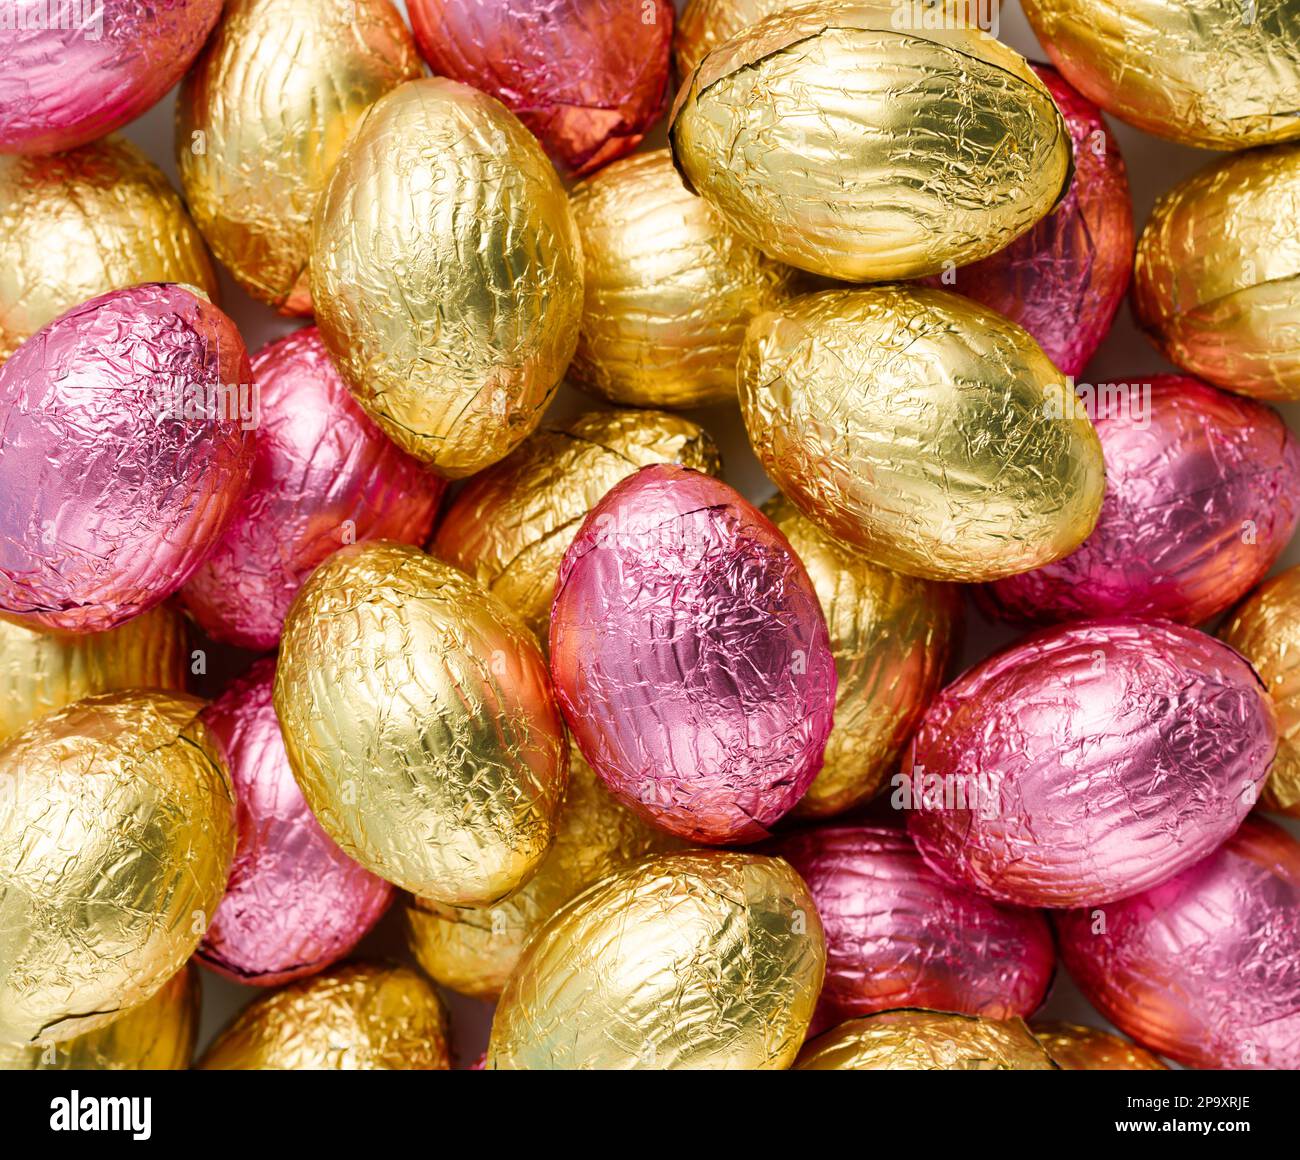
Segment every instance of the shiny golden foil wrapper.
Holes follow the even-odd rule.
[[[884,1012],[844,1023],[807,1043],[794,1066],[799,1070],[1057,1070],[1056,1064],[1020,1018],[1001,1020],[917,1009],[907,1009]]]
[[[585,303],[577,351],[568,372],[570,380],[613,402],[638,406],[691,407],[735,399],[736,359],[750,319],[790,298],[796,271],[773,261],[734,232],[705,201],[686,190],[665,149],[618,161],[577,187],[571,197],[586,260]]]
[[[659,855],[605,878],[557,912],[529,943],[497,1006],[488,1051],[488,1069],[588,1069],[593,1070],[784,1069],[793,1061],[810,1023],[825,970],[825,941],[815,905],[803,881],[785,860],[722,850]]]
[[[582,254],[576,226],[563,186],[534,136],[495,99],[456,82],[435,78],[405,83],[371,107],[345,148],[316,211],[312,244],[312,294],[321,335],[360,404],[399,446],[451,479],[468,476],[500,460],[535,428],[574,353],[583,298]]]
[[[462,572],[405,544],[377,541],[342,549],[313,572],[289,609],[281,643],[273,698],[292,769],[317,820],[344,851],[372,872],[414,893],[449,906],[493,904],[519,887],[538,869],[551,846],[567,777],[567,742],[540,645],[514,612]]]
[[[768,474],[804,515],[881,566],[906,574],[939,580],[984,581],[1029,570],[1068,554],[1086,538],[1097,520],[1105,487],[1101,443],[1071,388],[1025,330],[972,301],[947,292],[899,285],[812,294],[755,320],[748,333],[739,364],[741,408],[752,446]]]
[[[1169,1070],[1155,1055],[1117,1035],[1093,1028],[1065,1022],[1036,1022],[1031,1025],[1031,1031],[1062,1070]]]
[[[1300,147],[1300,143],[1255,150],[1220,159],[1168,191],[1157,202],[1138,243],[1132,296],[1137,320],[1164,355],[1181,367],[1228,390],[1264,399],[1300,399],[1300,234],[1295,225],[1300,202]]]
[[[0,363],[29,336],[77,304],[103,293],[145,282],[179,282],[200,288],[216,301],[218,283],[202,238],[166,177],[135,145],[119,137],[110,137],[78,149],[50,156],[0,156]]]
[[[235,845],[234,795],[214,741],[197,716],[204,702],[181,693],[128,690],[86,698],[31,725],[0,747],[0,1042],[29,1044],[63,1040],[101,1027],[143,1003],[180,970],[197,946],[224,892]]]
[[[1300,7],[1292,0],[1023,0],[1022,7],[1037,37],[1056,66],[1073,86],[1107,111],[1152,134],[1185,144],[1206,148],[1239,149],[1300,137]]]
[[[763,505],[763,511],[784,534],[809,573],[825,615],[835,659],[838,680],[835,716],[821,771],[793,812],[804,817],[823,817],[842,812],[873,797],[893,770],[901,751],[942,682],[962,625],[962,603],[957,587],[895,573],[874,564],[821,529],[780,495]]]
[[[389,0],[227,0],[221,21],[182,84],[176,107],[176,154],[181,181],[191,212],[218,259],[247,293],[291,315],[312,312],[308,273],[312,213],[344,146],[367,107],[401,83],[423,75],[412,35]]]
[[[717,476],[722,467],[713,437],[689,419],[654,411],[613,411],[584,414],[563,429],[543,429],[528,439],[506,459],[468,482],[451,503],[430,545],[430,551],[474,577],[522,618],[545,648],[548,637],[551,600],[561,559],[587,514],[613,486],[645,465],[671,462]]]
[[[1047,89],[1020,55],[983,32],[953,20],[946,29],[899,29],[898,14],[913,11],[884,0],[818,4],[776,13],[714,50],[684,82],[671,114],[670,139],[676,163],[690,188],[702,195],[738,232],[773,258],[825,276],[855,281],[919,277],[976,261],[1001,249],[1036,223],[1065,195],[1073,166],[1069,131]]]
[[[219,1035],[197,1065],[203,1070],[450,1070],[447,1014],[435,989],[413,969],[365,964],[348,964],[262,995],[249,1004]]]

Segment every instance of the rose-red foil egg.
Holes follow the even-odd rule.
[[[236,795],[237,846],[227,889],[197,952],[207,966],[239,982],[271,986],[316,973],[348,953],[382,915],[393,898],[393,887],[346,856],[322,829],[306,803],[291,771],[272,701],[275,661],[269,658],[259,662],[203,711],[202,719],[218,743],[230,772]]]
[[[1170,623],[1116,620],[1080,623],[1035,633],[968,670],[933,702],[903,762],[906,779],[896,787],[895,804],[910,807],[910,831],[927,863],[950,878],[999,900],[1026,906],[1073,907],[1121,899],[1157,885],[1207,855],[1233,833],[1256,799],[1278,744],[1273,710],[1261,683],[1241,655],[1204,633]]]
[[[1300,514],[1300,449],[1280,416],[1269,406],[1222,392],[1186,376],[1158,375],[1135,381],[1094,386],[1095,423],[1106,464],[1106,490],[1099,523],[1077,551],[1047,566],[996,581],[981,592],[981,603],[995,614],[1019,623],[1039,623],[1084,618],[1134,614],[1196,625],[1229,609],[1263,578],[1289,542]]]
[[[0,369],[0,614],[34,627],[78,632],[107,630],[163,601],[188,580],[225,530],[245,489],[252,460],[251,428],[256,420],[248,355],[232,320],[208,302],[180,285],[144,284],[95,297],[56,319],[23,343]]]
[[[558,696],[573,739],[611,792],[650,821],[690,841],[720,843],[756,841],[797,802],[819,771],[833,714],[837,677],[825,622],[809,577],[782,533],[726,483],[672,464],[645,467],[612,489],[588,516],[561,563],[551,622],[551,664]]]
[[[263,348],[251,361],[260,417],[253,435],[253,468],[246,495],[226,533],[183,590],[182,599],[191,614],[212,638],[257,651],[275,648],[292,598],[314,566],[345,544],[378,538],[421,544],[431,530],[445,484],[396,447],[362,411],[333,364],[315,327],[296,332]]]
[[[556,165],[575,175],[589,173],[633,150],[665,110],[674,10],[669,0],[513,0],[508,4],[466,0],[409,0],[407,5],[419,50],[435,72],[497,96],[537,136]]]
[[[222,0],[12,0],[0,6],[0,153],[50,153],[70,149],[110,133],[148,110],[178,81],[203,44],[221,12]]]
[[[1056,916],[1063,961],[1089,1000],[1120,1029],[1144,1045],[1186,1066],[1223,1069],[1300,1069],[1300,843],[1275,825],[1252,817],[1218,850],[1158,887],[1102,908],[1062,912]]]

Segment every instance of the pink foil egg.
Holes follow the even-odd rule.
[[[551,619],[551,664],[558,697],[573,738],[611,793],[656,825],[688,840],[717,844],[759,840],[798,800],[819,771],[833,713],[837,680],[827,630],[811,580],[785,538],[770,521],[725,483],[673,464],[645,467],[613,488],[590,513],[561,563]]]
[[[197,54],[221,12],[222,0],[8,0],[0,6],[0,153],[50,153],[70,149],[107,135],[152,107],[180,78]]]
[[[445,484],[396,447],[361,411],[331,361],[315,327],[298,331],[263,348],[251,361],[260,417],[253,438],[253,468],[245,498],[223,537],[183,590],[182,599],[189,612],[212,638],[252,650],[275,648],[290,603],[311,569],[343,545],[378,538],[421,544],[431,530]]]
[[[1088,999],[1121,1030],[1154,1051],[1193,1068],[1300,1070],[1300,843],[1274,824],[1252,817],[1220,848],[1164,884],[1101,909],[1062,912],[1056,916],[1063,960]]]
[[[0,613],[31,627],[78,632],[107,630],[161,602],[186,582],[224,531],[245,489],[252,460],[251,375],[247,353],[233,322],[207,300],[178,285],[148,284],[102,294],[62,315],[24,342],[0,370]]]
[[[1263,404],[1221,391],[1186,376],[1158,375],[1147,380],[1097,386],[1095,422],[1106,464],[1106,492],[1097,526],[1079,550],[1049,565],[991,583],[981,591],[980,602],[991,613],[1023,624],[1129,614],[1198,624],[1227,610],[1262,580],[1287,545],[1300,515],[1300,450],[1279,414]]]
[[[239,982],[271,986],[316,973],[348,953],[380,918],[393,898],[394,888],[347,857],[324,832],[307,805],[290,769],[272,699],[275,662],[271,657],[258,662],[205,710],[202,717],[223,752],[235,788],[238,840],[227,889],[197,954],[214,970]]]
[[[1115,620],[1080,623],[1035,633],[968,670],[932,702],[904,760],[910,831],[927,863],[953,880],[1000,900],[1024,906],[1074,907],[1120,899],[1157,885],[1203,857],[1231,835],[1253,805],[1277,747],[1276,727],[1271,703],[1251,667],[1236,652],[1202,632],[1164,622]]]

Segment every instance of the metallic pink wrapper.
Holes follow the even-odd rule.
[[[223,533],[246,486],[252,459],[251,373],[247,353],[233,322],[208,302],[178,285],[147,284],[103,294],[69,311],[26,340],[0,370],[0,613],[33,627],[79,632],[107,630],[159,603],[183,585]]]
[[[1056,916],[1063,960],[1088,999],[1119,1028],[1145,1046],[1187,1066],[1216,1069],[1300,1069],[1300,843],[1273,824],[1252,817],[1217,851],[1158,887],[1100,909],[1062,912]]]
[[[177,82],[197,54],[221,12],[222,0],[8,0],[0,6],[0,153],[48,153],[66,150],[105,136],[148,110]]]
[[[238,840],[227,891],[210,924],[198,954],[209,967],[236,981],[270,986],[317,973],[349,952],[380,918],[393,898],[394,888],[347,857],[324,832],[307,805],[290,769],[272,699],[275,661],[262,659],[203,711],[203,719],[222,749],[236,791]]]
[[[1287,546],[1300,515],[1300,449],[1279,414],[1263,404],[1223,392],[1186,376],[1158,375],[1121,384],[1098,405],[1095,421],[1106,464],[1106,495],[1094,532],[1076,552],[1047,566],[997,581],[980,591],[980,604],[993,614],[1022,624],[1083,618],[1134,615],[1198,624],[1229,609],[1261,580]]]
[[[564,716],[583,755],[613,794],[653,823],[688,840],[717,844],[759,840],[799,799],[819,771],[833,713],[837,677],[825,622],[808,574],[779,529],[730,487],[709,476],[670,464],[645,467],[612,489],[590,513],[562,561],[551,617],[551,668]]]
[[[1255,801],[1277,747],[1272,705],[1251,667],[1233,650],[1202,632],[1164,622],[1112,619],[1038,631],[972,668],[942,692],[928,711],[903,763],[910,790],[910,831],[927,863],[950,878],[997,899],[1024,906],[1075,907],[1123,898],[1157,885],[1205,856],[1233,833]]]
[[[361,410],[332,363],[315,327],[296,332],[263,348],[251,360],[260,420],[253,434],[254,464],[246,496],[224,536],[182,591],[183,604],[211,637],[245,648],[263,650],[275,648],[291,601],[312,568],[345,544],[380,538],[420,545],[431,530],[445,484],[396,447]]]
[[[407,0],[418,48],[434,72],[490,93],[508,106],[541,142],[555,164],[575,176],[589,173],[634,150],[665,110],[674,10],[669,0],[524,0],[487,4],[479,0]]]

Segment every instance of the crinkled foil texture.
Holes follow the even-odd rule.
[[[1300,399],[1300,239],[1292,225],[1300,215],[1300,144],[1248,151],[1216,161],[1165,193],[1157,202],[1139,241],[1135,265],[1133,302],[1136,319],[1163,354],[1184,369],[1229,390],[1266,399]]]
[[[1098,1029],[1065,1022],[1036,1022],[1031,1025],[1031,1031],[1062,1070],[1169,1070],[1157,1057],[1142,1048],[1115,1035]]]
[[[1088,622],[1034,633],[977,665],[942,692],[928,712],[902,764],[911,777],[910,831],[927,862],[942,874],[992,897],[1024,906],[1064,907],[1106,903],[1157,885],[1199,860],[1230,836],[1253,804],[1277,748],[1273,709],[1258,678],[1239,655],[1205,634],[1166,622],[1116,620]]]
[[[316,328],[304,328],[263,348],[251,361],[259,414],[253,436],[253,465],[247,492],[224,535],[181,592],[185,607],[211,637],[249,649],[266,650],[276,647],[291,600],[314,567],[343,545],[377,538],[422,544],[432,526],[446,484],[393,444],[356,403],[330,358]]]
[[[793,1061],[812,1017],[824,971],[825,947],[815,906],[802,880],[784,860],[728,851],[703,851],[657,856],[608,877],[569,903],[530,941],[495,1013],[488,1053],[488,1068],[502,1070],[547,1069],[611,1070],[784,1069]]]
[[[307,805],[290,769],[272,699],[275,660],[261,660],[205,710],[202,718],[223,753],[233,783],[237,806],[238,843],[227,889],[197,953],[208,966],[237,981],[271,986],[315,973],[347,954],[381,916],[393,898],[393,887],[348,858],[324,832]]]
[[[545,154],[524,127],[496,100],[455,82],[436,78],[407,82],[372,106],[345,147],[315,214],[312,245],[312,296],[322,337],[361,405],[398,445],[451,479],[467,476],[501,459],[535,428],[574,353],[583,297],[582,252],[567,195]]]
[[[144,282],[174,282],[197,286],[217,301],[217,280],[201,236],[164,174],[132,142],[113,137],[56,156],[0,157],[0,363],[38,329],[88,298]]]
[[[988,580],[1037,567],[1068,554],[1092,532],[1105,487],[1101,447],[1086,413],[1063,405],[1068,390],[1061,375],[1023,329],[963,297],[942,291],[897,285],[811,294],[753,321],[748,332],[738,368],[742,414],[755,452],[768,474],[803,514],[878,564],[906,574],[941,580]]]
[[[0,611],[36,627],[81,632],[107,630],[156,605],[184,584],[223,532],[247,483],[253,448],[237,404],[251,377],[247,354],[234,324],[218,309],[178,285],[148,284],[106,294],[76,307],[33,335],[0,368]]]
[[[1218,391],[1186,376],[1160,375],[1132,378],[1107,396],[1107,385],[1100,386],[1096,426],[1106,462],[1106,494],[1095,530],[1076,552],[1046,567],[997,581],[982,594],[982,603],[1009,619],[1023,624],[1128,614],[1199,624],[1229,609],[1264,577],[1290,541],[1300,514],[1300,450],[1281,417],[1269,407]]]
[[[1156,136],[1204,148],[1237,149],[1290,139],[1300,135],[1300,11],[1292,0],[1253,0],[1247,9],[1235,0],[1205,0],[1191,5],[1184,0],[1025,0],[1022,8],[1041,44],[1069,82],[1112,114]]]
[[[509,894],[536,872],[552,843],[567,776],[566,739],[539,644],[513,612],[463,573],[406,545],[380,541],[342,549],[312,573],[290,610],[281,644],[274,697],[289,759],[311,810],[342,849],[372,872],[418,895],[452,906],[487,905]]]
[[[447,1014],[435,989],[413,969],[359,963],[344,966],[265,994],[254,1000],[221,1032],[197,1065],[203,1070],[450,1070]]]
[[[1187,1066],[1214,1069],[1300,1069],[1300,843],[1269,822],[1251,819],[1217,851],[1161,886],[1105,907],[1103,912],[1071,911],[1056,916],[1063,960],[1088,999],[1121,1030],[1149,1048]]]
[[[1070,174],[1070,135],[1049,93],[1019,54],[978,30],[959,25],[938,30],[898,30],[896,5],[878,2],[824,3],[773,14],[716,50],[684,81],[671,114],[670,137],[676,163],[692,189],[704,196],[735,229],[773,258],[815,273],[855,281],[918,277],[977,260],[1001,249],[1041,219],[1065,193]]]
[[[291,315],[311,312],[308,269],[312,212],[347,140],[368,106],[398,85],[423,75],[415,44],[396,8],[387,0],[229,0],[217,30],[184,81],[176,106],[176,158],[188,205],[218,259],[247,293]]]
[[[733,231],[704,200],[686,190],[665,149],[622,160],[577,187],[571,196],[585,257],[585,303],[577,351],[568,373],[572,381],[614,402],[640,406],[688,407],[728,401],[736,395],[736,363],[746,328],[753,317],[789,299],[797,272],[772,260]]]
[[[197,717],[203,703],[185,694],[138,691],[105,694],[83,700],[39,721],[8,741],[0,754],[0,1042],[25,1044],[66,1039],[95,1029],[145,1002],[186,963],[221,899],[235,845],[235,825],[231,786],[212,739]]]
[[[87,4],[79,0],[16,0],[9,4],[0,46],[0,153],[51,153],[70,149],[110,133],[149,109],[178,81],[203,44],[222,11],[222,0],[136,0]],[[41,28],[22,28],[40,22]]]
[[[557,696],[575,742],[611,792],[650,821],[689,841],[720,843],[756,841],[796,803],[818,773],[833,715],[837,679],[825,622],[809,576],[781,532],[734,490],[711,477],[673,465],[645,467],[616,487],[594,508],[563,558],[552,613],[550,651]]]
[[[544,645],[547,641],[556,578],[563,555],[587,515],[613,486],[641,467],[658,462],[671,462],[716,476],[721,470],[720,456],[711,435],[692,421],[662,412],[624,410],[584,414],[561,429],[544,428],[529,438],[506,459],[467,482],[448,505],[429,550],[471,575],[522,617]]]

